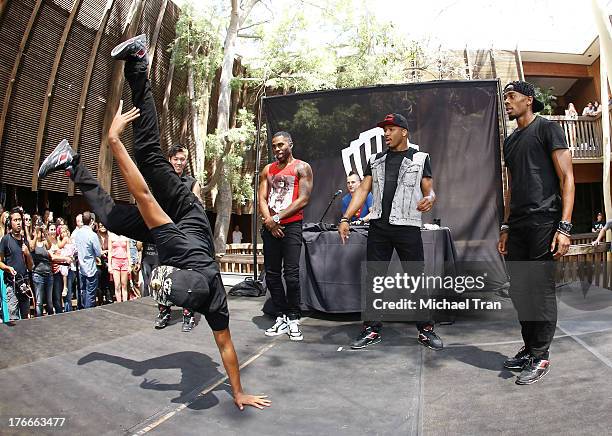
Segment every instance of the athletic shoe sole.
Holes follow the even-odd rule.
[[[302,341],[303,339],[303,335],[297,336],[292,336],[288,334],[289,337],[291,341]]]
[[[269,337],[273,337],[288,333],[288,328],[276,332],[270,332],[266,331],[264,334]]]
[[[513,371],[522,371],[525,365],[524,364],[521,366],[508,366],[504,364],[503,367],[506,369]]]
[[[55,148],[47,158],[46,157],[40,166],[38,173],[39,178],[44,178],[50,173],[58,170],[58,166],[67,162],[69,156],[71,156],[72,152],[69,142],[64,138]]]
[[[546,369],[539,377],[529,381],[525,382],[520,382],[518,378],[517,379],[515,382],[515,384],[520,385],[530,385],[535,383],[542,379],[549,371],[550,369],[550,364]]]
[[[419,339],[417,339],[418,343],[426,347],[435,351],[439,351],[443,349],[443,347],[438,348],[436,347],[431,346],[430,344],[424,341],[422,341]]]
[[[118,60],[125,60],[125,56],[127,56],[123,52],[127,47],[133,44],[137,43],[137,41],[141,42],[144,49],[146,52],[146,35],[142,34],[127,40],[114,47],[111,52],[111,58]]]
[[[161,325],[155,324],[154,327],[156,329],[162,329],[166,327],[167,327],[169,321],[166,321],[165,323]]]
[[[366,344],[359,346],[351,345],[350,348],[356,350],[365,348],[371,345],[373,345],[377,344],[381,342],[382,338],[378,338]]]

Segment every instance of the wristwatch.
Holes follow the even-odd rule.
[[[570,237],[572,228],[573,226],[571,222],[567,221],[560,221],[558,225],[558,229],[559,233],[563,234],[566,236]]]
[[[508,232],[510,228],[508,224],[505,223],[501,225],[500,229],[500,233]]]
[[[276,214],[272,216],[272,219],[275,223],[279,224],[280,222],[280,218],[279,214]]]
[[[349,223],[350,221],[350,219],[348,217],[342,216],[340,220],[340,223],[345,223],[343,222]]]

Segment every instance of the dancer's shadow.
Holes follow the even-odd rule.
[[[505,379],[513,378],[516,374],[504,368],[502,363],[509,357],[498,352],[483,350],[475,346],[465,346],[465,347],[452,348],[452,353],[455,359],[469,365],[490,371],[495,371],[499,372],[498,377]]]
[[[219,400],[212,392],[217,391],[225,391],[232,395],[228,384],[223,383],[207,394],[199,398],[199,393],[215,380],[219,379],[225,375],[218,371],[219,364],[215,363],[209,356],[197,352],[183,351],[140,361],[104,353],[93,352],[79,359],[78,365],[84,365],[96,361],[102,361],[121,366],[130,370],[135,377],[144,376],[150,370],[181,369],[181,380],[177,383],[163,383],[156,379],[145,378],[140,384],[140,388],[161,391],[178,391],[179,395],[171,400],[172,403],[191,403],[188,407],[196,410],[207,409],[218,404]]]

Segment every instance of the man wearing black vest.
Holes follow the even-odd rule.
[[[550,370],[549,349],[556,329],[557,313],[553,261],[566,253],[570,244],[571,221],[574,199],[574,183],[571,154],[563,130],[557,123],[534,114],[544,108],[543,103],[536,99],[534,85],[523,81],[514,81],[504,87],[504,104],[510,120],[516,120],[518,127],[504,142],[504,160],[508,171],[509,187],[506,198],[504,222],[501,227],[498,251],[505,256],[510,277],[510,295],[518,315],[524,345],[515,356],[504,361],[504,367],[511,370],[521,371],[515,382],[520,385],[532,384],[541,379]],[[529,261],[528,267],[522,262]]]
[[[373,276],[384,277],[395,249],[408,274],[417,275],[422,273],[424,265],[424,255],[421,234],[421,213],[431,211],[436,198],[433,188],[431,164],[429,155],[408,146],[408,122],[402,114],[390,113],[377,126],[383,128],[385,140],[388,149],[371,157],[361,183],[353,195],[352,199],[338,226],[338,231],[343,243],[349,238],[349,220],[365,202],[369,193],[372,192],[373,200],[370,210],[370,225],[367,241],[368,283],[372,283]],[[361,349],[381,341],[382,321],[365,321],[361,332],[351,344],[352,349]],[[424,320],[416,323],[419,343],[433,350],[443,349],[443,342],[434,331],[434,320]]]

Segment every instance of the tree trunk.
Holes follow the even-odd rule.
[[[193,129],[196,142],[196,174],[195,176],[201,183],[202,175],[205,169],[206,138],[207,136],[207,123],[209,112],[209,102],[210,96],[211,84],[209,81],[201,91],[199,100],[196,108],[192,104],[193,118]]]
[[[217,134],[224,135],[229,129],[229,125],[231,98],[231,81],[233,77],[233,69],[238,32],[252,8],[260,0],[250,0],[240,8],[238,0],[231,0],[231,16],[224,44],[224,55],[220,77],[217,122]],[[223,177],[223,156],[217,161],[217,170],[221,175],[218,185],[218,192],[216,200],[216,219],[214,233],[214,240],[216,253],[224,253],[225,249],[229,224],[232,208],[232,187],[227,177]],[[223,135],[223,143],[227,140]]]

